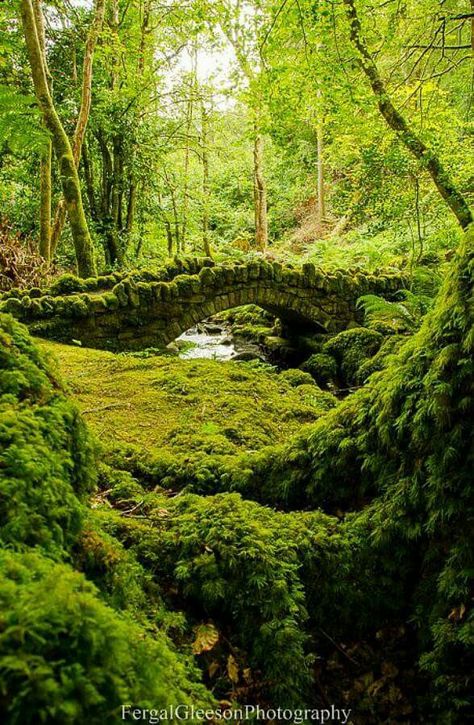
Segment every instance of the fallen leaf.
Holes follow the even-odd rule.
[[[252,682],[252,673],[251,669],[247,667],[247,668],[244,669],[242,674],[244,679],[247,684],[251,682]]]
[[[230,680],[234,684],[238,682],[239,678],[239,669],[236,661],[233,655],[229,655],[227,662],[227,672]]]
[[[219,633],[215,626],[211,623],[206,623],[198,626],[195,631],[196,633],[192,648],[194,654],[200,654],[204,652],[209,651],[215,646],[219,639]]]
[[[458,607],[453,608],[448,617],[450,621],[458,621],[462,620],[465,614],[466,610],[466,608],[464,604],[462,604]]]
[[[208,668],[208,673],[210,678],[212,679],[215,675],[219,669],[219,665],[218,662],[214,661],[212,662],[211,662]]]

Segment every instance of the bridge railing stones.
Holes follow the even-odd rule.
[[[44,297],[56,297],[88,292],[94,293],[113,289],[116,284],[126,279],[130,279],[136,282],[169,281],[179,274],[187,273],[194,274],[200,271],[204,266],[212,266],[216,263],[212,259],[204,257],[183,257],[173,259],[152,270],[144,269],[119,272],[82,279],[70,274],[66,274],[60,277],[49,286],[44,288],[34,287],[27,289],[14,288],[4,292],[0,293],[0,303],[12,298],[21,300],[26,297],[33,299]]]
[[[212,265],[211,260],[195,260],[187,263],[185,272],[178,264],[174,267],[175,273],[168,280],[146,275],[124,277],[111,288],[97,294],[82,292],[59,296],[52,295],[12,297],[0,302],[0,311],[10,313],[26,323],[34,334],[66,342],[77,340],[88,346],[116,350],[165,345],[202,319],[229,308],[251,303],[259,304],[290,324],[310,325],[333,333],[359,322],[359,313],[356,308],[357,297],[368,292],[389,297],[408,282],[402,275],[393,273],[369,274],[334,271],[328,272],[306,263],[300,269],[264,261],[252,261],[240,264]]]

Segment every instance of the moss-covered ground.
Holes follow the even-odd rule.
[[[174,357],[144,357],[86,349],[38,340],[40,347],[56,359],[60,373],[88,424],[103,445],[115,447],[136,447],[151,455],[168,450],[171,454],[198,457],[203,454],[232,455],[284,441],[314,421],[334,403],[332,397],[311,383],[311,378],[300,373],[296,378],[287,372],[279,373],[270,366],[251,362],[219,362],[211,360],[184,360]]]

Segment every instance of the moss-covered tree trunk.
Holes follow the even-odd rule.
[[[263,166],[264,154],[264,141],[258,127],[258,121],[255,125],[254,148],[253,156],[254,158],[254,203],[256,246],[261,251],[265,251],[268,243],[267,199],[266,185]]]
[[[36,97],[42,114],[45,125],[51,134],[52,144],[59,166],[60,175],[75,251],[79,275],[84,277],[95,275],[96,271],[92,244],[83,206],[80,184],[71,146],[55,108],[48,84],[46,60],[41,48],[32,0],[21,0],[20,6],[23,29]]]
[[[51,256],[51,220],[52,198],[52,146],[50,138],[40,160],[40,228],[39,251],[41,257],[49,263]],[[40,44],[42,54],[45,58],[45,31],[43,15],[39,1],[35,0],[33,4],[38,40]],[[47,72],[47,78],[50,89],[51,87],[51,77]]]
[[[73,141],[73,155],[76,166],[78,168],[90,112],[92,97],[92,82],[93,60],[96,45],[103,25],[105,12],[105,0],[95,0],[94,9],[94,18],[86,42],[83,65],[81,104],[76,124]],[[65,199],[60,199],[56,209],[51,234],[51,256],[53,256],[62,233],[66,216],[66,208]]]
[[[203,243],[204,252],[207,257],[212,257],[209,235],[209,208],[210,186],[209,159],[209,127],[209,117],[204,101],[201,97],[201,129],[202,161],[203,174],[202,183],[202,221]]]
[[[361,67],[368,79],[376,98],[380,112],[388,124],[396,133],[407,148],[428,172],[431,176],[439,192],[453,212],[462,228],[466,229],[473,220],[472,213],[465,199],[456,187],[437,156],[414,132],[392,102],[363,36],[360,22],[355,5],[354,0],[344,0],[350,24],[350,38],[359,54],[359,60]]]
[[[325,195],[324,172],[324,138],[323,140],[324,128],[322,118],[318,118],[316,129],[317,143],[317,193],[318,197],[317,212],[318,223],[321,225],[325,219],[326,213]]]
[[[52,170],[52,146],[51,141],[48,141],[47,146],[41,157],[40,166],[40,230],[39,251],[40,255],[45,261],[49,262],[51,257],[51,214],[52,192],[52,182],[51,178]]]

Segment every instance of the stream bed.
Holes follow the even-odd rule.
[[[183,359],[212,359],[221,361],[258,359],[264,361],[268,360],[262,348],[258,345],[233,336],[229,326],[205,321],[183,333],[172,345],[178,348],[179,357]]]

